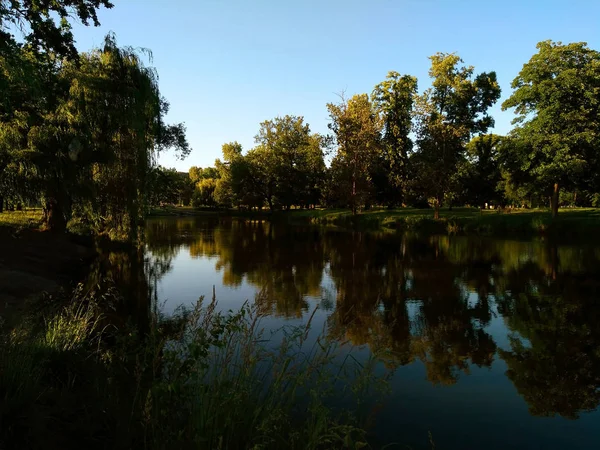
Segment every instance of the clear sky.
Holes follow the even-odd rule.
[[[192,165],[209,166],[220,156],[222,143],[238,140],[246,151],[252,147],[260,122],[285,114],[302,115],[315,132],[326,133],[328,120],[326,103],[338,100],[336,94],[343,90],[349,95],[371,91],[391,70],[418,77],[420,91],[428,87],[429,56],[437,52],[456,52],[478,72],[496,70],[503,93],[502,100],[510,93],[510,82],[535,51],[536,42],[548,39],[565,42],[587,41],[591,48],[600,49],[600,0],[190,0],[113,0],[114,9],[100,11],[100,28],[76,26],[74,32],[80,51],[101,45],[106,32],[114,32],[120,45],[149,48],[153,53],[153,65],[158,69],[161,91],[171,104],[168,121],[186,123],[188,139],[193,150],[185,161],[177,161],[171,153],[161,156],[159,163],[185,171]],[[512,113],[500,111],[501,100],[493,110],[496,121],[495,132],[502,134],[509,130]]]

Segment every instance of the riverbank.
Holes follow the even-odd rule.
[[[70,235],[58,235],[41,231],[37,229],[0,226],[0,316],[3,322],[12,322],[14,317],[19,315],[28,301],[48,293],[52,294],[63,288],[72,288],[74,282],[81,280],[86,275],[87,269],[96,256],[96,252],[90,242],[85,242],[82,238]]]
[[[508,235],[514,234],[531,236],[536,235],[557,234],[574,237],[597,232],[600,228],[600,208],[571,208],[561,209],[557,220],[553,220],[548,209],[481,210],[476,208],[465,208],[441,209],[439,219],[434,219],[432,209],[373,209],[354,215],[349,210],[341,209],[334,210],[326,209],[277,211],[199,210],[188,207],[167,207],[153,210],[151,216],[184,216],[233,217],[325,226],[332,226],[356,230],[406,230],[429,234],[447,234]]]

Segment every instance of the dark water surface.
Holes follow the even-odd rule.
[[[202,218],[167,218],[150,220],[147,231],[147,271],[154,283],[158,300],[165,315],[173,312],[180,304],[191,305],[202,295],[211,298],[213,285],[221,309],[237,309],[246,300],[254,301],[256,292],[262,291],[259,308],[270,315],[265,326],[276,328],[284,324],[302,324],[318,305],[313,327],[320,331],[326,324],[335,334],[357,346],[355,353],[360,360],[372,353],[385,357],[387,368],[394,368],[390,392],[378,413],[374,432],[382,442],[397,442],[415,449],[430,448],[429,432],[438,449],[600,449],[600,297],[600,244],[570,245],[548,241],[444,236],[425,237],[387,233],[365,233]]]

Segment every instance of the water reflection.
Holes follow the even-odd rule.
[[[369,234],[276,225],[265,222],[189,218],[151,220],[147,230],[147,245],[153,262],[146,266],[155,283],[170,269],[179,252],[187,252],[190,258],[208,258],[222,277],[223,286],[238,287],[246,283],[263,292],[259,306],[263,312],[282,318],[301,318],[317,301],[330,310],[326,319],[331,332],[358,345],[366,345],[391,367],[402,367],[419,360],[425,366],[427,379],[433,384],[452,385],[477,367],[488,368],[500,358],[507,366],[506,374],[527,404],[532,415],[576,418],[583,412],[594,410],[600,402],[600,304],[597,300],[600,289],[600,252],[597,246],[559,245],[547,242],[439,236],[424,238],[389,233]],[[502,342],[492,330],[492,323],[500,326],[507,339]]]

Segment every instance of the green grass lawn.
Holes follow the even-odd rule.
[[[21,211],[5,211],[0,214],[0,227],[8,227],[20,229],[27,228],[39,228],[42,222],[43,212],[41,208],[33,208],[31,209],[25,209]]]
[[[289,211],[276,211],[272,213],[267,209],[259,211],[196,209],[192,207],[183,207],[167,206],[151,210],[151,216],[226,216],[246,218],[258,218],[281,222],[330,226],[362,230],[382,230],[405,229],[427,233],[502,234],[538,234],[557,233],[580,237],[600,230],[600,208],[560,208],[558,220],[553,221],[549,209],[481,210],[477,208],[444,208],[440,210],[440,220],[434,220],[434,210],[406,208],[391,209],[379,208],[363,211],[354,216],[349,209],[293,209]]]
[[[189,216],[212,215],[217,214],[220,210],[205,209],[201,209],[190,206],[184,206],[167,205],[163,206],[158,206],[151,208],[149,212],[149,216],[157,216],[161,217],[166,216]]]
[[[415,209],[411,208],[387,209],[373,209],[361,212],[354,217],[349,209],[317,209],[311,210],[297,209],[289,211],[277,211],[272,214],[267,210],[257,211],[218,210],[196,209],[192,207],[183,207],[167,206],[160,208],[155,208],[151,211],[150,216],[182,216],[227,215],[243,217],[262,217],[294,223],[306,223],[365,229],[390,228],[407,228],[428,230],[437,232],[448,231],[477,232],[490,233],[502,231],[511,232],[543,232],[553,227],[568,233],[600,230],[600,208],[565,208],[560,210],[558,219],[553,225],[549,209],[515,209],[508,212],[496,210],[480,210],[476,208],[466,208],[440,209],[440,221],[433,221],[434,209]],[[31,208],[20,211],[5,211],[0,214],[0,226],[22,229],[27,228],[40,228],[42,220],[42,208]]]
[[[441,233],[448,232],[474,234],[535,234],[555,232],[576,235],[600,230],[600,209],[592,208],[569,208],[561,209],[557,220],[553,221],[549,209],[512,210],[508,211],[492,210],[480,210],[476,208],[457,208],[440,210],[440,220],[434,220],[434,211],[430,209],[421,209],[404,208],[400,209],[376,209],[364,211],[355,216],[348,210],[297,210],[277,213],[276,216],[285,217],[291,222],[338,226],[359,229],[407,229],[432,233]]]
[[[448,218],[455,217],[470,218],[484,216],[521,215],[532,217],[550,216],[550,209],[514,209],[509,212],[504,212],[500,210],[481,210],[477,208],[460,207],[451,209],[443,208],[440,211],[441,218]],[[358,214],[362,216],[381,217],[431,216],[433,219],[434,209],[422,209],[406,208],[390,209],[380,208],[363,211]],[[579,219],[585,218],[588,219],[600,220],[600,208],[563,208],[559,210],[560,218]],[[317,209],[315,210],[293,210],[288,213],[298,217],[331,217],[347,215],[351,215],[351,211],[347,209]]]

